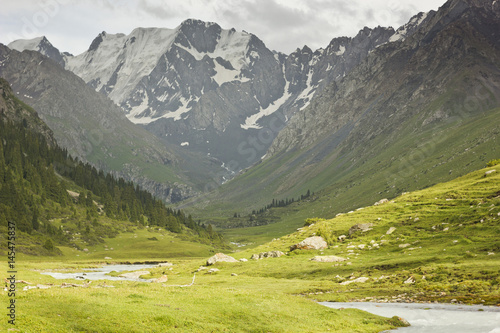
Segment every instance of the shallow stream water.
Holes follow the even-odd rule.
[[[405,333],[409,332],[414,333],[427,333],[431,332],[446,333],[500,333],[500,307],[475,305],[433,304],[403,303],[378,303],[356,302],[351,303],[329,302],[321,302],[320,304],[333,308],[354,308],[366,311],[380,316],[389,317],[397,316],[406,319],[411,325],[410,327],[400,328],[389,332]]]
[[[49,275],[57,279],[97,280],[110,280],[135,281],[139,281],[148,282],[151,280],[128,278],[115,276],[105,275],[113,271],[119,272],[124,271],[133,271],[146,269],[156,267],[156,264],[116,264],[114,265],[108,265],[98,268],[86,269],[81,272],[72,273],[50,272],[43,272],[42,274]]]

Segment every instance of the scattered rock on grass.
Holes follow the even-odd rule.
[[[346,259],[341,257],[330,255],[332,256],[316,256],[311,259],[311,261],[320,262],[330,262],[328,263],[335,262],[341,262],[346,261]]]
[[[369,223],[366,223],[362,224],[356,224],[352,226],[349,230],[349,235],[351,235],[355,233],[360,231],[362,232],[366,232],[373,229],[371,228],[374,225],[370,223]]]
[[[168,281],[168,276],[166,275],[162,275],[162,276],[158,278],[153,280],[153,282],[158,283],[163,283]]]
[[[359,278],[347,281],[340,283],[342,285],[347,285],[353,283],[364,283],[370,279],[367,277],[359,277]]]
[[[216,253],[215,255],[208,259],[206,265],[209,266],[214,264],[217,262],[237,262],[239,261],[230,256],[226,255],[222,253]]]
[[[491,171],[486,171],[484,176],[486,177],[491,174],[496,172],[496,170],[489,170]]]
[[[253,254],[251,257],[251,259],[255,260],[267,258],[277,258],[282,256],[286,254],[280,251],[267,251],[269,252],[264,252],[257,254]]]
[[[310,250],[317,250],[326,249],[328,245],[324,239],[320,236],[314,236],[307,238],[302,241],[299,243],[291,246],[290,249],[292,251],[297,249]]]
[[[374,204],[375,206],[385,204],[383,203],[388,203],[389,201],[390,200],[383,198],[385,199],[382,199],[378,201]]]
[[[393,233],[396,229],[395,227],[390,227],[388,231],[387,230],[386,235],[389,235]]]
[[[168,262],[164,263],[160,263],[159,262],[158,267],[168,267],[173,266],[173,264]]]
[[[405,282],[404,280],[404,284],[414,284],[415,282],[415,278],[412,276],[410,276]]]

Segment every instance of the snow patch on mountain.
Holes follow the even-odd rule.
[[[36,51],[40,51],[40,46],[41,42],[46,38],[44,36],[31,39],[24,39],[16,40],[7,45],[11,49],[21,52],[24,50]]]
[[[306,87],[299,95],[296,99],[297,101],[304,100],[304,105],[299,109],[301,110],[308,106],[314,95],[314,91],[318,87],[312,84],[312,78],[313,74],[311,70],[308,74],[307,82],[306,83]]]
[[[339,51],[338,51],[334,53],[338,56],[340,56],[344,54],[346,49],[345,46],[341,45],[339,48]]]
[[[428,16],[430,12],[421,12],[410,19],[410,21],[396,30],[396,32],[390,37],[388,42],[393,42],[401,40],[404,40],[408,35],[410,33],[417,29]]]
[[[66,68],[76,73],[87,82],[93,82],[96,78],[100,78],[95,83],[95,88],[98,92],[109,83],[116,82],[110,86],[111,90],[108,95],[115,103],[119,104],[125,100],[143,77],[149,75],[156,65],[161,57],[172,44],[175,37],[175,30],[164,28],[138,28],[133,30],[130,35],[100,33],[102,41],[97,48],[68,59]]]
[[[246,130],[251,129],[261,129],[262,127],[258,125],[258,121],[262,118],[270,115],[277,111],[292,95],[288,92],[290,83],[287,80],[284,90],[283,95],[275,101],[265,108],[261,107],[259,112],[250,116],[246,118],[245,123],[240,125],[241,128]]]

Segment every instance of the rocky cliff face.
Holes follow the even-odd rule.
[[[352,147],[363,142],[368,142],[379,135],[397,130],[397,126],[412,117],[418,117],[418,126],[414,130],[436,122],[459,117],[467,117],[470,112],[467,107],[462,112],[455,107],[467,103],[467,97],[483,86],[497,96],[498,82],[498,53],[500,42],[498,29],[500,25],[498,5],[487,1],[448,1],[439,12],[415,16],[408,24],[401,28],[391,37],[392,41],[377,48],[348,75],[342,80],[327,87],[314,101],[311,106],[291,119],[286,128],[282,130],[269,149],[268,158],[282,151],[307,148],[325,136],[338,136],[338,142]],[[461,84],[455,88],[456,99],[432,109],[424,107],[446,93],[453,83],[454,79]],[[456,76],[469,76],[467,82],[461,82]],[[486,72],[482,73],[477,68],[482,68]]]

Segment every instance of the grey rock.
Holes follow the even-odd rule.
[[[334,262],[341,262],[346,261],[346,259],[341,257],[335,256],[331,255],[333,256],[316,256],[311,259],[311,261],[320,262],[325,262],[329,263]]]
[[[251,257],[251,259],[255,260],[267,258],[277,258],[285,255],[286,254],[280,251],[267,251],[269,252],[264,252],[257,254],[253,254]]]
[[[396,229],[395,227],[390,227],[386,233],[386,235],[389,235],[393,233]]]
[[[320,236],[314,236],[307,238],[302,241],[301,242],[291,246],[290,249],[292,251],[297,249],[310,250],[317,250],[326,249],[328,246],[327,242]]]
[[[162,275],[162,276],[158,278],[153,280],[154,283],[163,283],[168,281],[168,276],[166,275]]]
[[[208,259],[206,265],[209,266],[214,264],[217,262],[237,262],[239,261],[230,256],[226,255],[222,253],[216,253],[216,254]]]
[[[356,224],[352,226],[349,230],[349,235],[351,235],[357,232],[366,232],[373,229],[371,228],[374,225],[371,223],[365,223],[361,224]]]

